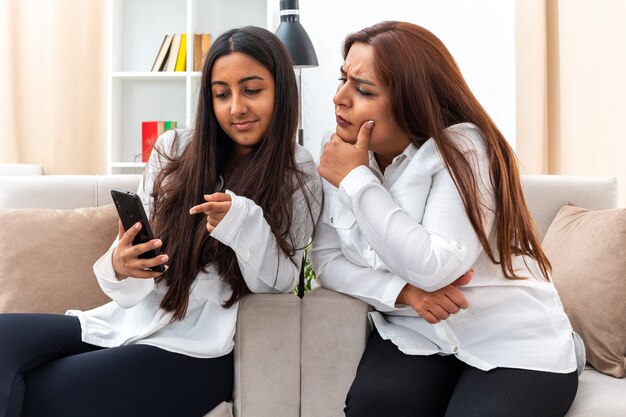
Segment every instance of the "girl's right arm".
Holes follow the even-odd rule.
[[[140,245],[132,246],[132,242],[139,229],[130,229],[125,232],[118,221],[118,236],[109,249],[94,265],[93,269],[99,284],[105,294],[122,307],[127,308],[133,307],[146,297],[155,287],[154,278],[160,275],[160,273],[144,271],[144,269],[157,264],[164,264],[163,256],[150,260],[138,259],[139,254],[155,247],[154,245],[161,240],[155,239]],[[144,174],[139,185],[137,193],[141,198],[146,212],[150,213],[151,205],[151,195],[154,179],[164,163],[163,159],[158,152],[152,152]],[[172,147],[175,135],[175,131],[168,131],[159,137],[155,146],[169,153],[176,152]]]
[[[129,276],[123,279],[120,275],[114,268],[113,263],[114,252],[118,249],[119,237],[112,245],[110,249],[95,263],[93,269],[99,284],[105,294],[123,308],[130,308],[136,305],[150,293],[155,288],[155,283],[153,278],[136,278]]]

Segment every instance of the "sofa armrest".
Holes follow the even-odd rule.
[[[370,331],[367,314],[372,308],[367,304],[355,298],[321,288],[316,288],[303,298],[302,307],[302,361],[301,370],[302,374],[301,405],[302,417],[324,417],[344,416],[343,410],[347,393],[352,383]]]
[[[298,417],[300,413],[300,388],[301,300],[293,294],[251,294],[244,297],[240,302],[235,339],[235,374],[233,395],[234,403],[234,416],[239,417]]]
[[[38,164],[14,163],[0,163],[0,175],[43,175],[43,169],[42,165]]]
[[[45,208],[66,209],[86,207],[97,207],[112,204],[110,189],[116,188],[135,191],[141,179],[141,175],[46,175],[24,176],[0,176],[0,208]]]

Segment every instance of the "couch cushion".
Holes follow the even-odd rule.
[[[235,338],[234,363],[235,373],[233,392],[233,413],[235,417],[292,417],[300,415],[300,392],[301,300],[293,294],[249,294],[242,298],[239,305]]]
[[[588,362],[601,372],[617,377],[626,377],[626,209],[617,209],[592,211],[572,206],[564,206],[558,213],[546,234],[543,244],[545,251],[553,266],[552,278],[574,329],[582,338],[585,344]]]
[[[104,207],[59,210],[51,209],[0,209],[0,287],[0,312],[33,312],[64,313],[68,308],[85,310],[98,306],[110,301],[101,290],[92,271],[92,264],[107,250],[117,233],[117,215],[112,204]]]
[[[589,367],[588,366],[580,377],[578,391],[574,402],[565,417],[623,417],[626,413],[626,379],[618,379],[604,375]]]
[[[370,330],[367,314],[373,307],[358,299],[322,288],[316,288],[303,297],[302,314],[302,362],[301,417],[336,416],[344,416],[343,410],[347,393],[354,379],[359,362],[366,345]]]

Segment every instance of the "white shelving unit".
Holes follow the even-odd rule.
[[[107,170],[109,174],[142,173],[144,165],[141,161],[141,122],[153,120],[173,120],[182,128],[193,126],[201,72],[154,72],[150,71],[165,34],[187,33],[187,68],[193,68],[193,33],[211,33],[212,40],[228,29],[248,25],[267,27],[269,13],[273,13],[275,9],[267,4],[274,0],[108,0],[109,29],[109,63],[107,121]]]

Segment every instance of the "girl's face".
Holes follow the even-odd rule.
[[[249,154],[256,145],[260,143],[268,131],[272,119],[275,97],[275,86],[272,74],[260,63],[247,55],[239,52],[235,52],[218,58],[215,62],[211,72],[211,84],[212,102],[217,120],[224,132],[231,138],[234,143],[235,155],[242,156]]]
[[[366,121],[371,120],[375,121],[370,140],[370,150],[382,156],[393,158],[403,152],[410,142],[408,134],[401,130],[392,114],[390,95],[387,87],[380,82],[376,75],[374,66],[375,54],[372,46],[361,43],[353,43],[341,69],[340,83],[333,100],[335,107],[337,126],[336,133],[343,139],[351,143],[355,143],[361,125]]]

